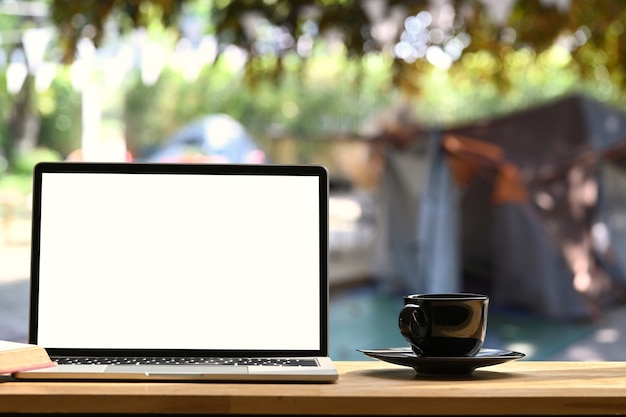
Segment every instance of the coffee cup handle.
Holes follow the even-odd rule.
[[[429,320],[424,310],[419,305],[411,304],[404,305],[399,314],[398,323],[399,328],[402,335],[412,346],[413,350],[417,349],[421,351],[415,344],[413,341],[420,338],[419,329],[427,325]],[[419,355],[419,352],[415,353]]]

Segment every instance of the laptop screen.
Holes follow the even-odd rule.
[[[311,166],[66,163],[42,163],[36,167],[34,183],[32,279],[34,285],[31,300],[31,341],[52,349],[167,349],[326,352],[327,260],[327,177],[324,168]]]

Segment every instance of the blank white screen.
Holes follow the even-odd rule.
[[[39,282],[38,343],[53,348],[73,347],[94,348],[302,350],[320,349],[319,178],[306,176],[284,176],[212,175],[43,173],[42,181],[41,212],[41,252]]]

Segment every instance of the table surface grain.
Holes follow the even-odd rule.
[[[478,369],[468,376],[422,376],[410,368],[378,361],[356,361],[336,362],[341,377],[334,383],[258,383],[174,382],[28,382],[6,379],[0,382],[0,413],[70,413],[179,414],[282,415],[293,414],[316,415],[541,415],[549,414],[578,415],[626,414],[626,362],[557,362],[521,360]]]

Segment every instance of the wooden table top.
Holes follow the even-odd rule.
[[[199,382],[194,383],[126,382],[36,382],[0,381],[0,413],[127,413],[271,415],[292,414],[325,415],[503,415],[561,414],[565,415],[626,414],[626,362],[547,362],[522,360],[478,369],[469,376],[451,377],[418,375],[413,369],[378,361],[336,362],[340,375],[338,382],[321,384],[231,383]]]

